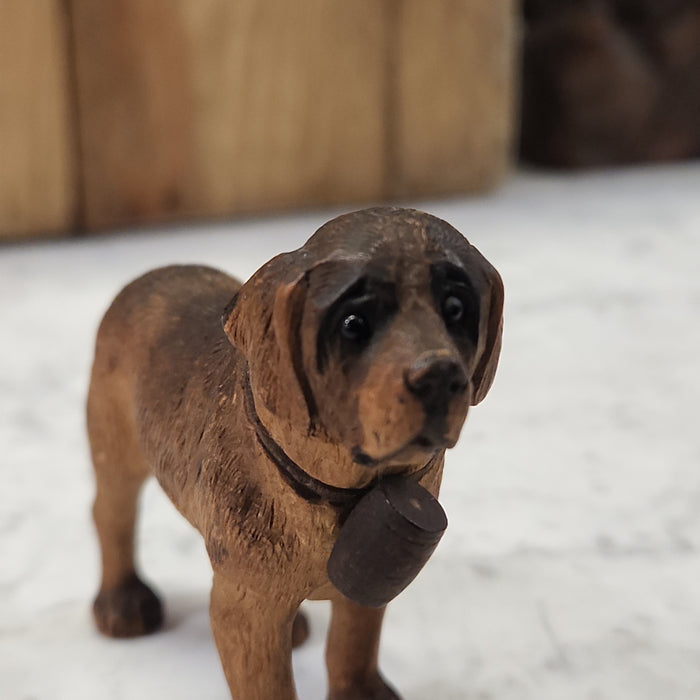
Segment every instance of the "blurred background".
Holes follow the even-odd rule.
[[[486,191],[501,182],[519,156],[531,163],[568,169],[693,158],[700,154],[700,11],[697,0],[434,0],[283,1],[163,0],[3,0],[0,6],[0,237],[67,236],[136,224],[230,216],[312,206]]]
[[[206,619],[211,572],[200,540],[153,484],[146,491],[140,550],[145,575],[166,598],[166,633],[124,643],[101,639],[91,626],[90,603],[98,582],[98,556],[90,519],[92,479],[84,425],[84,404],[95,332],[106,307],[123,284],[150,268],[175,262],[212,264],[244,279],[274,254],[300,246],[324,221],[343,211],[386,200],[415,206],[447,219],[486,255],[506,280],[506,327],[501,365],[492,393],[470,416],[458,446],[448,454],[442,500],[451,524],[430,564],[390,608],[382,645],[383,667],[407,700],[697,700],[700,696],[700,441],[697,428],[700,370],[700,0],[144,0],[0,0],[0,477],[0,698],[14,700],[220,699],[228,696]],[[327,608],[312,604],[312,640],[294,658],[300,699],[325,698],[323,654]]]

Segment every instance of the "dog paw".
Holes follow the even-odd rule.
[[[301,611],[297,613],[293,622],[292,635],[292,644],[294,648],[298,647],[308,639],[309,635],[309,624],[307,616]]]
[[[378,674],[368,680],[344,690],[333,690],[329,691],[328,700],[401,700],[401,698],[393,688],[391,688]]]
[[[93,605],[93,612],[97,627],[105,635],[118,638],[133,637],[149,634],[160,628],[163,621],[163,609],[160,600],[146,584],[145,585],[134,573],[123,584],[113,589],[100,591]]]

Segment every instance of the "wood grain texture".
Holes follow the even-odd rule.
[[[72,0],[76,25],[78,74],[86,177],[86,222],[90,228],[183,216],[217,215],[326,202],[372,198],[380,190],[383,176],[382,84],[382,13],[372,0],[350,3],[307,0],[302,3],[250,0],[229,3],[216,0],[161,2],[157,0],[112,0],[98,4],[87,0]]]
[[[75,200],[75,167],[68,85],[68,71],[65,18],[59,0],[30,0],[26,2],[0,2],[0,238],[16,238],[21,236],[54,234],[69,229],[73,223]]]
[[[383,177],[382,80],[383,16],[380,5],[372,0],[349,3],[338,0],[307,0],[300,2],[245,0],[231,4],[213,1],[183,4],[193,54],[193,80],[200,197],[213,212],[244,211],[373,198],[381,188]]]
[[[192,194],[192,113],[188,74],[189,66],[185,33],[177,11],[180,3],[167,3],[150,0],[107,0],[97,3],[90,0],[70,0],[75,40],[75,59],[81,130],[81,149],[84,180],[84,222],[88,228],[164,219],[195,212]]]
[[[91,228],[195,216],[223,216],[235,213],[483,189],[497,182],[507,167],[511,141],[515,12],[512,0],[373,1],[307,0],[300,2],[246,0],[230,3],[214,0],[162,2],[158,0],[71,0],[75,22],[86,197],[85,222]]]
[[[370,0],[240,1],[84,0],[6,3],[0,8],[1,65],[0,143],[4,168],[0,174],[0,234],[11,235],[66,229],[76,224],[91,229],[208,216],[481,189],[498,181],[507,166],[512,123],[513,0],[437,0],[429,4],[413,0]]]
[[[395,0],[397,23],[395,73],[392,136],[389,154],[393,176],[391,194],[404,197],[483,190],[496,184],[505,174],[511,153],[514,119],[516,40],[516,11],[513,0]]]

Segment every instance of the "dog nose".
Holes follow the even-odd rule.
[[[426,353],[418,358],[405,373],[405,382],[408,389],[426,406],[445,405],[453,398],[466,390],[468,382],[465,372],[460,363],[450,357],[441,356],[434,353]]]

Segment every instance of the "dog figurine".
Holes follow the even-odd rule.
[[[274,257],[243,284],[219,271],[201,266],[173,266],[152,271],[129,284],[114,300],[99,328],[88,400],[88,430],[96,478],[94,517],[102,555],[102,581],[93,609],[98,630],[112,637],[129,637],[153,632],[164,618],[159,599],[136,573],[133,552],[138,493],[147,477],[154,474],[176,507],[202,535],[214,570],[209,617],[231,695],[238,700],[295,700],[291,648],[307,636],[307,624],[298,607],[306,599],[330,599],[333,605],[326,654],[330,700],[391,700],[399,697],[379,673],[377,655],[384,605],[418,570],[409,559],[426,559],[445,525],[436,502],[446,449],[455,445],[469,408],[483,400],[493,380],[501,347],[503,288],[499,274],[457,230],[436,217],[410,209],[379,207],[340,216],[321,227],[301,249]],[[353,552],[383,563],[387,548],[380,520],[387,509],[415,534],[432,541],[406,553],[410,574],[394,561],[384,572],[394,590],[373,592],[375,573],[354,569]],[[369,502],[379,503],[379,516],[355,516]]]

